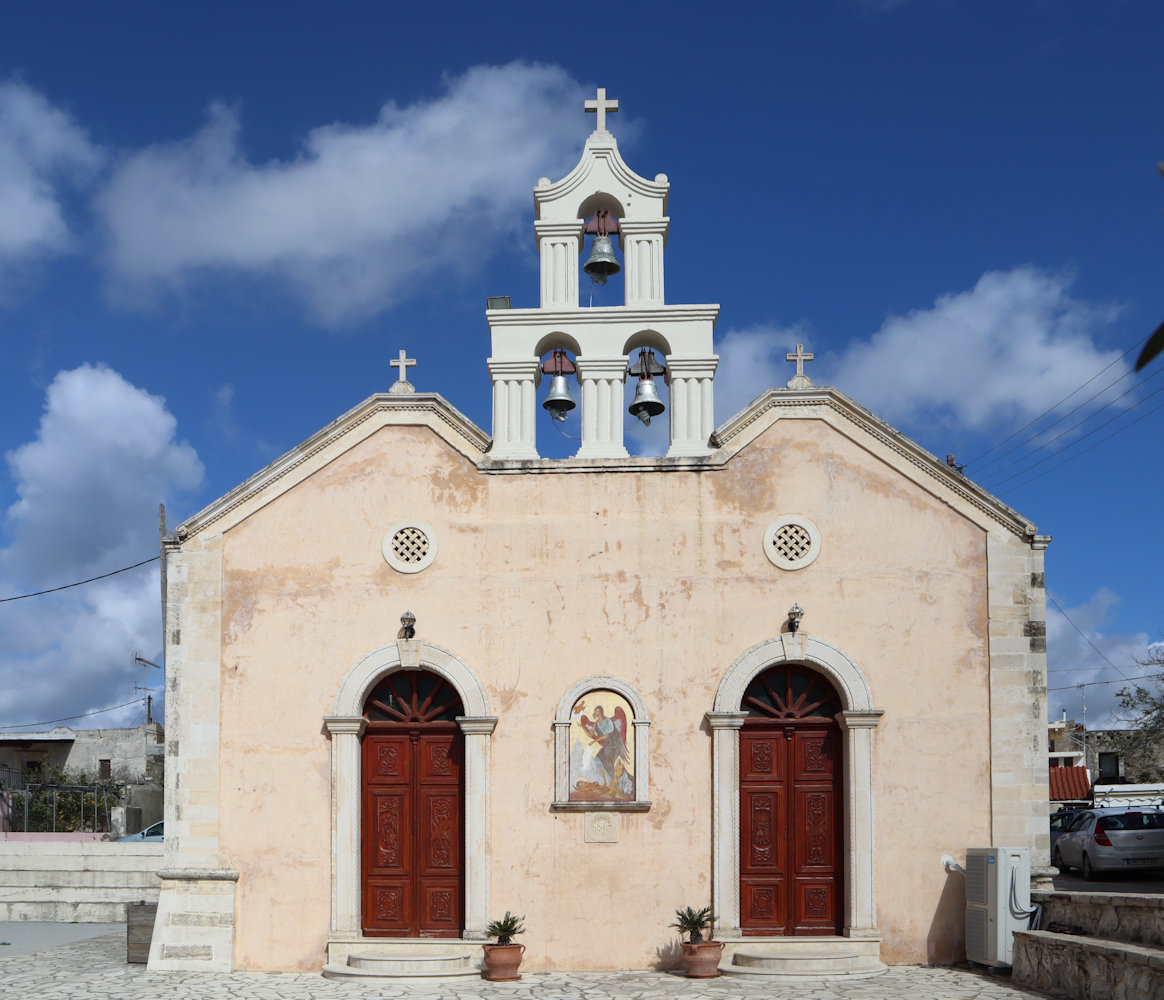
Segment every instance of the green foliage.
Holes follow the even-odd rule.
[[[1164,672],[1146,685],[1140,682],[1121,689],[1118,693],[1119,719],[1129,727],[1119,742],[1119,750],[1123,754],[1125,777],[1136,782],[1152,782],[1164,779],[1164,684]],[[1139,661],[1140,666],[1147,668],[1164,667],[1164,648],[1157,645],[1151,648],[1149,657]]]
[[[676,928],[683,934],[689,934],[689,943],[697,943],[703,941],[703,930],[710,930],[716,920],[711,907],[705,907],[697,911],[693,907],[688,906],[675,911],[676,921],[668,926]]]
[[[68,771],[54,762],[41,771],[26,770],[24,774],[26,784],[38,786],[29,789],[27,832],[109,832],[109,810],[120,803],[120,790],[112,786],[100,785],[91,782],[85,773]],[[24,822],[24,796],[12,795],[10,805],[13,825],[20,826]],[[82,791],[74,786],[87,786]]]
[[[523,924],[524,916],[518,917],[507,911],[503,918],[491,921],[486,928],[487,935],[497,939],[496,944],[505,945],[512,943],[512,936],[526,932]]]

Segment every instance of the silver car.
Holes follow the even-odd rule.
[[[1052,863],[1064,871],[1078,867],[1086,879],[1093,879],[1099,871],[1147,870],[1164,868],[1164,811],[1152,808],[1124,807],[1084,809],[1072,819],[1067,829],[1058,839],[1053,850]]]
[[[164,821],[160,821],[139,832],[118,838],[118,842],[161,842],[164,838]]]

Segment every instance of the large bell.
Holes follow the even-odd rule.
[[[600,234],[594,238],[590,255],[583,267],[584,272],[588,274],[599,284],[604,285],[610,277],[620,272],[621,266],[614,255],[612,238]]]
[[[634,399],[628,408],[629,413],[641,420],[645,426],[649,426],[652,418],[664,412],[666,406],[662,401],[652,378],[648,375],[642,375],[638,382]]]
[[[543,408],[548,411],[553,419],[560,422],[565,421],[568,412],[577,406],[570,393],[568,381],[565,375],[558,374],[553,376],[547,397],[543,403]]]

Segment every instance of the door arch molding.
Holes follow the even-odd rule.
[[[787,632],[759,643],[742,653],[725,671],[706,719],[713,736],[713,847],[712,899],[719,934],[730,937],[740,937],[740,893],[739,734],[748,713],[740,708],[748,684],[764,669],[782,663],[804,663],[819,671],[833,684],[843,703],[837,717],[844,744],[844,788],[843,839],[845,884],[843,934],[849,938],[878,939],[875,892],[875,818],[873,794],[873,735],[883,712],[875,708],[870,685],[857,663],[835,645],[813,635]]]
[[[425,640],[411,639],[388,643],[365,654],[346,674],[335,697],[333,713],[322,720],[332,743],[331,792],[332,848],[331,880],[332,884],[330,941],[336,943],[360,940],[361,866],[360,862],[361,798],[361,737],[367,725],[362,713],[366,697],[384,676],[399,669],[425,669],[440,675],[456,689],[466,714],[456,720],[464,736],[464,822],[464,939],[486,940],[485,928],[489,920],[491,855],[488,827],[490,792],[489,744],[498,719],[490,714],[486,692],[476,672],[456,653]]]

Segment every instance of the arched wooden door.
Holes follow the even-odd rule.
[[[362,742],[362,925],[365,935],[396,936],[460,936],[463,928],[464,870],[463,739],[455,717],[465,714],[455,690],[440,676],[420,669],[389,674],[367,697],[364,714],[369,723]]]
[[[833,717],[841,709],[840,699],[828,681],[805,666],[781,663],[759,674],[746,689],[741,708],[750,714],[740,732],[740,908],[742,933],[758,935],[839,935],[842,911],[842,779],[840,727]]]

